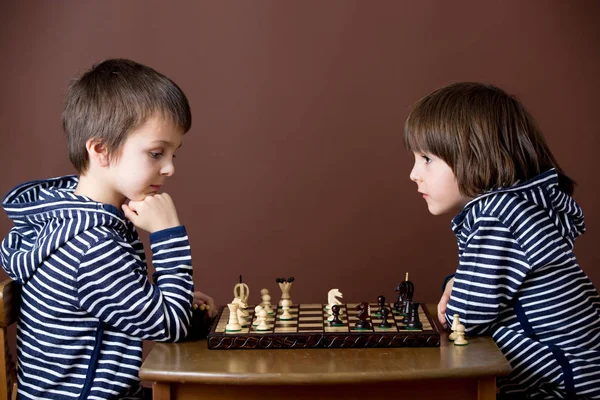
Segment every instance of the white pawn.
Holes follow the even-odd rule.
[[[290,320],[294,319],[293,318],[292,316],[289,312],[291,303],[291,299],[283,299],[282,302],[282,308],[283,312],[280,317],[279,319],[283,321]]]
[[[268,314],[273,314],[273,310],[271,306],[271,297],[269,293],[268,289],[262,289],[260,293],[261,293],[262,302],[261,304]]]
[[[255,310],[255,318],[252,324],[253,326],[257,326],[259,323],[259,314],[262,309],[263,311],[263,307],[261,305],[257,305],[254,310]]]
[[[457,328],[460,323],[459,316],[459,314],[454,314],[453,317],[453,321],[451,326],[452,332],[449,336],[449,340],[452,341],[456,340],[457,336],[456,332]]]
[[[272,327],[267,324],[267,319],[268,313],[263,309],[261,309],[258,314],[259,323],[256,329],[258,331],[266,331],[272,329],[270,328]]]
[[[239,307],[238,304],[232,303],[227,304],[227,305],[229,309],[229,316],[228,323],[225,328],[227,332],[236,332],[241,330],[242,328],[238,320],[237,312]]]
[[[463,346],[468,345],[468,341],[465,338],[465,329],[464,325],[460,324],[459,324],[456,329],[457,338],[454,340],[454,344],[458,346]]]

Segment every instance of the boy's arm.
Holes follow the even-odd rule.
[[[149,282],[145,266],[128,243],[118,238],[107,238],[92,245],[82,258],[78,272],[78,292],[80,306],[91,314],[108,324],[129,335],[143,339],[163,341],[176,341],[185,338],[189,329],[193,294],[192,268],[190,249],[186,232],[183,226],[157,231],[150,236],[155,272],[154,276],[155,286]]]
[[[492,322],[497,318],[500,312],[512,300],[522,284],[531,267],[525,252],[512,233],[501,221],[493,217],[481,217],[473,227],[473,233],[459,259],[459,265],[455,275],[451,294],[445,315],[447,322],[451,325],[453,314],[459,314],[461,323],[465,326],[467,332],[474,334],[482,334],[488,331]]]

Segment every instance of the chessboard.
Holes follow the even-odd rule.
[[[221,308],[208,334],[207,339],[209,349],[283,349],[306,348],[358,348],[425,347],[436,347],[440,345],[440,333],[434,320],[423,305],[419,305],[419,318],[422,324],[422,329],[409,329],[404,323],[404,316],[395,310],[386,317],[391,324],[391,328],[382,328],[378,326],[383,320],[373,311],[367,319],[371,324],[371,330],[359,330],[354,327],[358,320],[356,308],[357,304],[341,304],[340,318],[344,324],[340,326],[330,326],[325,304],[298,304],[290,306],[291,320],[284,321],[279,318],[282,312],[281,306],[266,319],[271,329],[264,331],[258,331],[254,306],[248,306],[248,324],[239,331],[229,332],[225,330],[229,317],[229,310],[226,306]],[[371,310],[378,310],[378,305],[374,303],[370,305]],[[387,304],[390,310],[393,310],[393,304]]]

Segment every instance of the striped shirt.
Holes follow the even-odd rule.
[[[26,183],[15,188],[5,196],[2,204],[9,218],[14,221],[14,226],[1,245],[1,264],[12,279],[23,285],[21,310],[17,325],[18,387],[19,399],[115,399],[140,395],[139,369],[142,362],[142,340],[176,341],[184,338],[190,325],[193,290],[191,256],[185,228],[181,226],[152,233],[150,237],[153,264],[155,268],[154,285],[149,282],[143,247],[132,224],[113,206],[99,203],[73,193],[78,181],[76,175]]]
[[[462,323],[470,335],[490,334],[512,366],[512,371],[508,378],[499,379],[500,398],[538,398],[542,399],[585,398],[600,399],[600,297],[595,287],[579,266],[573,252],[574,239],[585,231],[582,211],[573,198],[559,190],[556,170],[550,170],[527,182],[487,193],[471,201],[453,221],[453,230],[456,234],[459,250],[459,264],[445,318],[451,323],[453,314],[459,314]]]

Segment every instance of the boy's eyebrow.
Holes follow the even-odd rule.
[[[156,142],[172,146],[174,146],[174,143],[170,141],[166,140],[158,139],[154,140],[151,142],[154,143]],[[180,149],[178,148],[182,147],[182,143],[180,143],[178,147],[177,145],[177,149]]]

